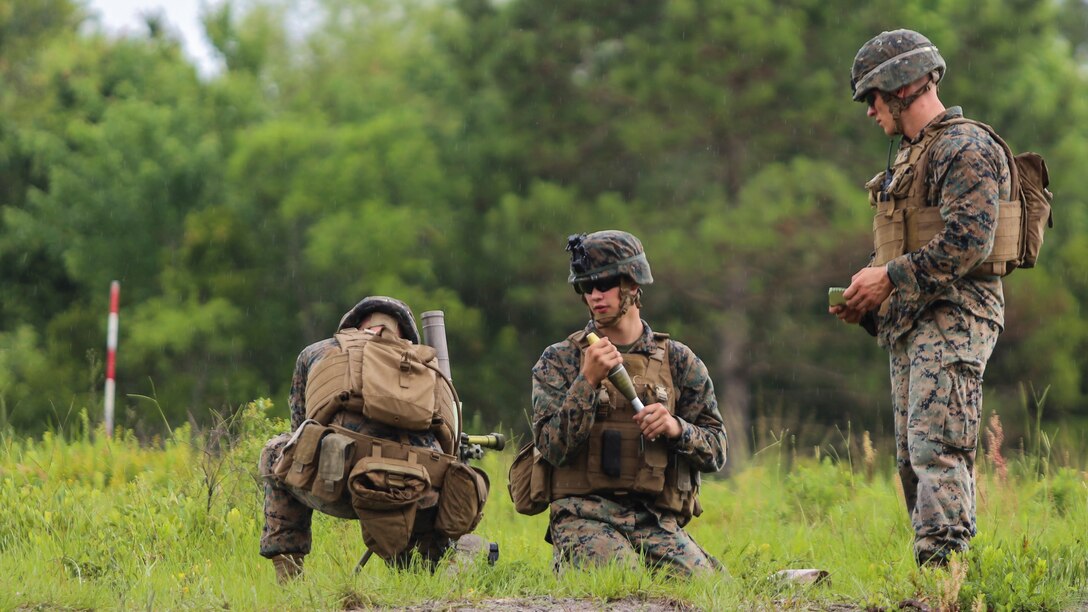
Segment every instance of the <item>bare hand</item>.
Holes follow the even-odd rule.
[[[643,436],[652,441],[663,435],[668,439],[677,439],[682,433],[682,428],[678,420],[668,410],[662,403],[655,403],[645,407],[645,409],[635,414],[633,418],[639,424]]]
[[[608,338],[604,337],[586,348],[581,368],[581,374],[593,387],[597,387],[607,376],[608,372],[614,367],[623,363],[622,353],[615,347]]]
[[[858,324],[865,313],[864,312],[852,309],[844,305],[829,306],[829,313],[837,317],[845,323],[854,324]]]
[[[854,274],[850,285],[843,293],[847,309],[860,313],[864,313],[878,308],[883,301],[888,298],[894,288],[889,276],[886,266],[864,268]]]

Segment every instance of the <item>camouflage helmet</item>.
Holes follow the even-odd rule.
[[[871,90],[893,92],[934,71],[938,73],[934,82],[938,82],[943,78],[946,68],[945,61],[931,41],[923,35],[915,31],[904,29],[883,32],[866,42],[856,54],[851,73],[851,84],[854,101],[864,101]]]
[[[653,281],[649,264],[642,244],[637,237],[627,232],[615,230],[605,230],[586,234],[569,235],[566,250],[571,253],[570,272],[567,283],[573,284],[625,275],[640,285],[651,285]]]
[[[419,344],[420,338],[413,313],[405,303],[394,298],[383,296],[371,296],[363,299],[344,315],[340,321],[337,331],[349,328],[357,328],[370,313],[379,312],[390,315],[397,321],[401,337],[408,340],[414,344]]]

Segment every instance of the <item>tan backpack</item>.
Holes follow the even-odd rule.
[[[1018,198],[1021,209],[1020,227],[1018,234],[1018,252],[1016,258],[1005,263],[1005,271],[995,270],[996,274],[1007,275],[1017,268],[1031,268],[1035,267],[1044,239],[1045,230],[1053,227],[1052,212],[1052,201],[1053,195],[1049,190],[1049,173],[1044,159],[1038,153],[1026,152],[1014,155],[1008,144],[987,124],[967,119],[959,119],[948,123],[970,122],[986,130],[1004,149],[1009,160],[1012,186],[1012,196]]]
[[[305,391],[306,417],[327,425],[339,411],[344,410],[360,413],[368,420],[408,431],[430,430],[434,418],[438,416],[436,390],[440,389],[442,375],[438,372],[435,349],[426,345],[418,345],[399,338],[360,330],[344,330],[335,334],[341,350],[318,361],[311,370]]]

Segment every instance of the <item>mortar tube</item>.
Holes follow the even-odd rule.
[[[421,314],[423,343],[435,349],[438,368],[452,384],[452,379],[447,341],[445,331],[444,312],[440,310],[425,311]],[[455,423],[452,423],[454,437],[459,439],[462,432],[461,413],[462,407],[459,403],[454,412]]]
[[[435,349],[437,357],[439,369],[448,379],[452,381],[448,348],[446,337],[444,319],[444,312],[440,310],[424,311],[421,316],[422,324],[423,343]]]

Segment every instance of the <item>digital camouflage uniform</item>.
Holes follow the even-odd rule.
[[[898,468],[915,536],[914,550],[918,563],[943,562],[951,551],[965,550],[976,532],[974,467],[982,398],[982,377],[1004,323],[1002,283],[999,277],[967,276],[988,255],[993,247],[999,200],[1010,200],[1011,184],[1009,162],[1002,148],[983,128],[965,122],[943,127],[943,122],[963,116],[959,107],[952,107],[931,121],[912,142],[904,137],[891,176],[901,171],[911,147],[926,135],[926,130],[943,129],[931,146],[925,171],[931,196],[926,205],[939,207],[945,227],[923,247],[888,261],[887,270],[894,289],[877,317],[878,342],[889,350]],[[944,73],[944,62],[929,41],[915,32],[901,30],[876,37],[859,51],[855,64],[855,99],[860,100],[868,93],[856,83],[881,84],[890,92],[936,69]],[[859,70],[884,64],[884,73],[858,80]],[[890,55],[906,59],[886,59]],[[910,54],[912,48],[924,51]]]
[[[556,572],[567,563],[578,565],[613,562],[636,567],[642,554],[650,565],[670,568],[683,575],[721,569],[721,565],[683,530],[676,514],[654,507],[652,499],[630,494],[622,497],[609,495],[574,495],[555,500],[550,504],[550,522],[547,540],[553,544]],[[547,347],[532,370],[533,435],[536,447],[551,465],[565,465],[586,446],[597,413],[598,391],[581,375],[582,349],[569,339]],[[726,435],[709,375],[703,362],[684,344],[668,339],[668,361],[676,399],[676,415],[683,431],[679,439],[667,441],[669,451],[685,456],[694,468],[705,473],[718,471],[726,464]],[[629,348],[629,352],[649,355],[657,347],[651,327],[643,321],[643,335]],[[644,256],[638,266],[645,266],[644,270],[621,270],[629,276],[652,282]],[[570,282],[600,275],[571,273]],[[604,256],[613,260],[622,255],[622,250]],[[584,330],[597,331],[593,321]],[[574,258],[588,255],[574,250]],[[587,268],[600,268],[591,261]],[[588,257],[596,255],[590,247]],[[634,239],[630,234],[615,232]]]
[[[265,493],[264,515],[265,521],[260,542],[260,554],[268,559],[283,554],[307,555],[311,549],[311,523],[313,510],[317,510],[337,517],[357,520],[357,516],[346,496],[339,503],[331,504],[313,495],[308,491],[289,486],[272,477],[272,467],[291,434],[286,432],[270,440],[262,450],[259,467],[264,481]],[[336,338],[328,338],[307,346],[298,356],[293,374],[288,403],[291,417],[292,431],[297,430],[306,418],[305,393],[309,373],[318,361],[339,351]],[[332,423],[370,436],[442,450],[436,436],[430,432],[407,432],[379,424],[364,422],[361,416],[341,412]],[[415,534],[412,544],[399,563],[406,564],[414,547],[428,560],[437,560],[449,545],[449,540],[433,532]],[[361,305],[382,299],[393,301],[389,298],[368,298],[344,315],[338,329],[357,326],[361,321],[358,311]],[[402,324],[401,336],[417,342],[418,338],[413,322]],[[417,525],[426,523],[423,513],[435,511],[431,508],[418,512]],[[437,495],[432,491],[428,493],[437,501]]]

